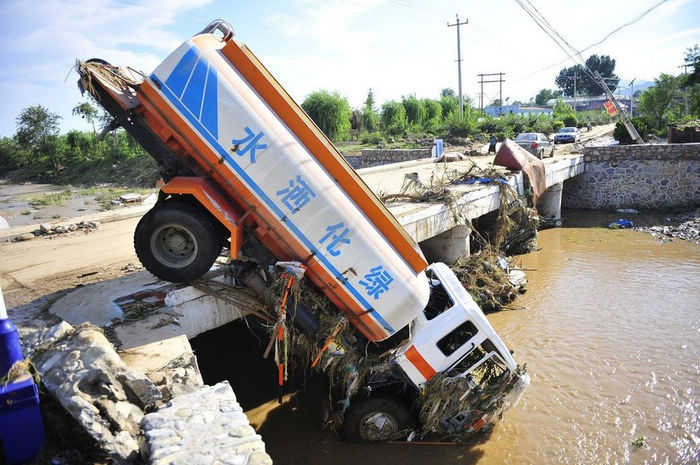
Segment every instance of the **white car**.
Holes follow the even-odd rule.
[[[576,127],[564,127],[557,132],[554,136],[554,142],[557,143],[572,142],[576,142],[580,140],[581,136],[580,130]]]

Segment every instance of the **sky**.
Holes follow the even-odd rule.
[[[556,88],[554,80],[560,69],[574,64],[513,0],[287,0],[151,0],[1,0],[0,11],[0,137],[11,136],[16,132],[16,117],[24,107],[40,104],[61,116],[61,131],[91,129],[86,122],[71,114],[72,108],[84,101],[77,87],[77,75],[73,69],[76,59],[101,58],[115,65],[127,65],[149,73],[187,38],[195,34],[215,18],[225,19],[233,26],[236,40],[246,43],[299,104],[311,92],[321,89],[340,92],[355,109],[361,107],[371,87],[378,103],[407,96],[438,98],[441,90],[448,87],[457,90],[457,28],[446,26],[458,17],[469,22],[460,28],[463,92],[478,103],[480,73],[504,73],[503,99],[529,101],[541,88]],[[650,81],[661,73],[679,74],[685,50],[700,42],[700,0],[668,0],[639,21],[623,29],[582,55],[607,54],[617,60],[616,74],[625,80]],[[570,44],[579,50],[589,46],[659,2],[659,0],[529,0]],[[498,84],[484,84],[485,103],[498,97]]]

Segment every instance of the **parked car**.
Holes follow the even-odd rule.
[[[564,127],[557,132],[554,136],[554,142],[557,143],[572,142],[576,142],[580,140],[581,136],[580,130],[576,127]]]
[[[553,157],[555,148],[554,144],[545,134],[539,133],[521,133],[515,138],[515,142],[520,146],[524,148],[540,159],[544,158],[545,156],[549,156]]]

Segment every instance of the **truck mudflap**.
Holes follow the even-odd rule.
[[[131,117],[140,119],[171,149],[202,168],[212,182],[220,187],[246,218],[244,224],[279,260],[299,260],[308,268],[307,276],[347,317],[370,341],[382,341],[409,324],[429,300],[429,286],[423,271],[427,264],[418,246],[301,109],[246,47],[235,42],[228,33],[221,37],[212,33],[202,33],[185,42],[139,84],[132,83],[128,89],[136,88],[138,107],[129,109]],[[91,85],[100,85],[96,75]],[[227,28],[218,23],[212,29]]]

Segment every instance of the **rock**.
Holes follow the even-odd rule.
[[[21,241],[26,241],[34,239],[36,236],[32,233],[24,233],[16,237]]]
[[[40,224],[40,230],[44,233],[49,233],[51,230],[51,225],[47,223],[42,223],[44,224]]]
[[[265,451],[265,445],[260,437],[250,425],[237,402],[228,382],[223,382],[213,386],[204,386],[192,392],[174,398],[164,407],[143,417],[141,425],[145,434],[144,455],[148,457],[147,463],[154,465],[166,464],[179,465],[225,463],[249,465],[272,465],[272,460]]]
[[[69,328],[66,322],[45,333],[45,342],[39,345],[42,349],[32,354],[31,358],[41,376],[45,388],[84,428],[111,457],[115,464],[133,463],[139,456],[138,439],[143,412],[140,406],[132,402],[135,397],[141,405],[158,396],[153,391],[154,387],[145,376],[129,371],[112,346],[99,329],[87,324],[74,328]]]
[[[70,224],[68,227],[69,231],[76,231],[78,228],[76,224]]]

